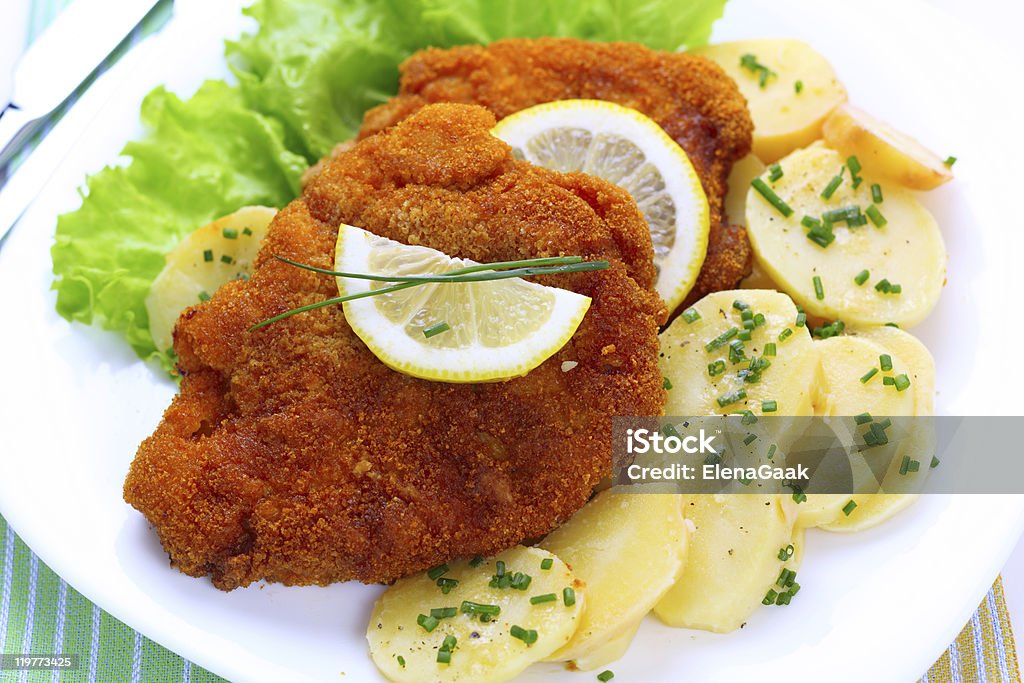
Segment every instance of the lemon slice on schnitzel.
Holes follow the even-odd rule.
[[[564,346],[576,331],[590,305],[590,298],[567,290],[544,286],[519,278],[478,282],[420,284],[391,292],[344,302],[344,313],[351,328],[380,360],[393,369],[419,378],[450,382],[478,382],[500,380],[526,374]],[[406,245],[345,224],[340,226],[335,255],[335,269],[339,272],[367,274],[385,277],[436,276],[479,264],[469,260],[450,257],[439,251],[420,246]],[[340,295],[350,296],[395,285],[390,283],[340,277],[336,278]]]
[[[654,121],[637,111],[614,103],[598,100],[562,100],[539,105],[518,112],[500,121],[491,132],[511,146],[516,157],[558,172],[581,172],[607,180],[630,192],[648,224],[654,249],[654,262],[658,272],[656,289],[665,301],[670,312],[680,305],[695,283],[706,255],[709,226],[708,202],[699,178],[684,150]]]

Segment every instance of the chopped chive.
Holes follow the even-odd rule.
[[[396,658],[399,665],[404,668],[406,666],[406,662],[403,656],[399,655]]]
[[[764,181],[759,178],[755,178],[751,184],[758,192],[767,201],[781,214],[785,217],[789,217],[793,213],[793,209],[772,190]]]
[[[865,384],[875,376],[879,372],[878,368],[872,368],[860,378],[860,382]]]
[[[738,340],[743,341],[751,341],[752,335],[750,330],[746,329],[740,332],[739,332],[737,336]]]
[[[902,290],[901,284],[892,284],[889,291],[890,294],[901,294]]]
[[[421,614],[417,618],[417,623],[428,632],[432,632],[437,627],[439,620],[434,617]]]
[[[205,262],[212,262],[214,259],[214,255],[212,249],[208,249],[203,251],[203,257]]]
[[[499,605],[494,605],[484,604],[468,601],[462,601],[460,608],[460,612],[467,614],[485,614],[493,616],[497,616],[500,615],[501,609]]]
[[[888,354],[882,354],[879,356],[880,368],[883,371],[889,371],[893,368],[891,356]]]
[[[856,204],[851,206],[843,207],[827,211],[822,214],[822,220],[833,223],[842,222],[847,222],[848,225],[851,225],[851,221],[855,222],[862,217],[860,208]]]
[[[757,418],[755,414],[750,410],[743,411],[739,411],[732,413],[735,415],[741,415],[741,424],[747,426],[757,423]]]
[[[437,655],[436,662],[444,664],[450,664],[452,652],[443,648],[438,650]]]
[[[764,355],[766,356],[775,357],[777,352],[777,345],[773,342],[769,342],[764,345]]]
[[[865,213],[875,226],[879,228],[884,227],[887,223],[887,219],[882,214],[875,204],[873,204],[865,210]]]
[[[444,639],[441,646],[441,649],[446,650],[450,652],[456,647],[457,642],[457,638],[453,635],[448,634]]]
[[[540,566],[542,570],[550,570],[553,565],[553,558],[545,558],[541,561]]]
[[[792,329],[787,327],[779,333],[778,338],[779,342],[783,342],[790,337],[793,333]]]
[[[705,345],[706,351],[710,352],[726,344],[731,339],[737,335],[739,331],[738,327],[733,327],[722,333],[710,342]]]
[[[792,593],[785,591],[778,594],[775,605],[781,606],[790,604],[792,597]]]
[[[449,325],[445,320],[423,329],[423,333],[424,337],[429,338],[450,330],[451,329]]]
[[[205,302],[210,300],[211,296],[205,291],[202,291],[198,294],[198,298],[200,302]]]
[[[855,417],[855,421],[857,425],[873,422],[873,417],[867,411],[856,416]]]
[[[870,432],[874,437],[875,443],[882,445],[887,444],[889,440],[881,423],[871,423],[870,428]]]
[[[912,459],[908,465],[908,472],[915,472],[919,471],[920,466],[920,462]]]
[[[539,595],[530,597],[530,603],[534,605],[541,604],[549,602],[553,602],[557,600],[556,594],[552,593]]]
[[[510,635],[520,640],[526,644],[531,645],[536,641],[538,636],[537,631],[532,629],[528,630],[517,625],[513,625],[510,630]]]
[[[769,589],[766,594],[762,601],[762,604],[767,605],[775,604],[774,603],[778,595],[778,593],[773,589]]]
[[[448,564],[442,564],[428,570],[427,575],[431,580],[435,580],[443,576],[449,569]]]
[[[785,547],[780,548],[778,555],[778,560],[786,561],[792,558],[795,552],[795,548],[793,544],[790,544]]]
[[[758,77],[759,88],[764,88],[769,78],[777,75],[776,73],[764,65],[759,63],[755,55],[749,53],[742,55],[740,61],[740,65]]]
[[[506,565],[504,561],[498,560],[496,563],[495,575],[500,578],[504,576],[506,572]]]
[[[724,407],[738,402],[746,398],[746,391],[742,388],[726,394],[718,398],[717,401],[720,407]]]
[[[797,327],[804,327],[806,324],[806,313],[802,311],[799,311],[796,317],[795,323]]]
[[[245,227],[241,233],[246,236],[250,236],[254,233],[253,232],[250,227]]]
[[[849,516],[852,512],[857,506],[857,504],[852,498],[842,509],[845,516]]]
[[[777,445],[773,443],[770,445],[766,456],[768,460],[772,460],[777,449]]]
[[[819,300],[823,300],[825,296],[822,283],[820,276],[814,276],[812,280],[816,297]]]
[[[602,683],[606,683],[614,678],[614,673],[610,670],[605,670],[600,673],[596,677],[598,681]]]
[[[671,390],[673,385],[668,377],[664,377],[663,380],[663,389],[667,390]],[[549,557],[548,560],[550,559]]]
[[[475,568],[479,566],[483,563],[484,559],[482,556],[478,555],[472,558],[469,562],[469,566]]]
[[[804,85],[801,79],[794,82],[794,90],[796,94],[800,94],[802,92]]]
[[[895,385],[895,380],[892,376],[887,376],[883,378],[883,384],[887,386],[891,386]]]
[[[951,168],[957,161],[957,157],[953,156],[948,156],[943,163],[947,168]]]
[[[854,280],[858,286],[863,286],[870,276],[870,273],[867,269],[863,270],[855,276]]]
[[[908,471],[911,458],[907,455],[904,455],[899,470],[899,475],[906,475]]]
[[[793,582],[789,588],[788,592],[790,596],[795,596],[799,592],[800,588],[800,583]]]
[[[930,468],[934,468],[938,466],[940,464],[940,460],[937,457],[933,456],[930,464]]]
[[[532,577],[530,575],[520,572],[515,572],[512,576],[510,583],[510,587],[517,590],[525,591],[532,581]]]
[[[683,311],[682,316],[687,323],[691,324],[701,319],[700,313],[696,309],[691,307]]]
[[[843,172],[845,167],[841,167],[839,173],[833,177],[823,190],[820,196],[825,199],[830,199],[841,184],[843,176]]]
[[[576,601],[575,590],[571,587],[565,587],[563,590],[563,601],[564,605],[568,607],[574,605]]]
[[[862,169],[861,165],[858,160],[856,156],[851,156],[847,160],[847,166],[850,170],[852,177],[858,174]]]
[[[222,233],[223,237],[227,239],[237,239],[238,235],[238,230],[233,228],[223,228]]]
[[[889,293],[891,289],[892,285],[887,278],[884,278],[875,284],[875,290],[884,293]]]
[[[816,228],[820,228],[822,224],[820,220],[808,215],[804,215],[801,220],[801,225],[808,228],[812,229]]]
[[[797,503],[802,503],[807,501],[807,497],[802,490],[798,487],[794,487],[794,492],[792,495],[793,500]]]
[[[906,374],[899,374],[894,379],[894,384],[897,391],[903,391],[909,387],[911,383],[910,380]]]
[[[732,306],[735,310],[741,311],[741,313],[749,309],[749,304],[741,300],[738,299],[733,301]]]
[[[778,408],[778,404],[776,400],[767,400],[762,402],[762,412],[767,413],[772,412],[776,412]]]
[[[797,573],[787,568],[781,569],[781,571],[776,583],[779,587],[787,587],[791,585]]]
[[[769,179],[772,183],[776,181],[783,177],[784,173],[781,167],[778,163],[773,163],[769,168]]]
[[[436,579],[436,585],[441,589],[442,593],[446,595],[459,584],[459,580],[448,578],[442,578]]]
[[[713,363],[708,365],[708,374],[713,377],[724,372],[726,369],[726,363],[722,360],[718,360]]]
[[[235,260],[229,255],[224,254],[220,258],[220,262],[231,265]]]
[[[754,441],[757,439],[757,435],[752,433],[745,437],[743,441],[744,445],[749,445]]]
[[[845,330],[845,323],[839,319],[823,326],[814,328],[812,335],[816,338],[825,339],[838,336]]]
[[[434,608],[430,610],[430,616],[436,619],[455,617],[458,611],[456,607],[445,607],[443,608]]]
[[[875,183],[876,184],[872,184],[871,189],[872,200],[874,204],[878,204],[883,203],[883,199],[884,201],[882,190],[879,184]]]

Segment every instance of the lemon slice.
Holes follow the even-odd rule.
[[[665,301],[670,312],[680,305],[695,283],[706,255],[709,226],[708,202],[699,178],[685,152],[657,123],[635,110],[602,100],[562,100],[531,107],[503,119],[491,132],[513,147],[513,156],[558,172],[583,172],[612,182],[630,192],[648,224],[654,248],[654,262],[658,272],[656,289]]]
[[[519,278],[467,283],[430,283],[343,303],[347,323],[381,361],[395,370],[424,379],[451,382],[477,382],[499,380],[526,374],[564,346],[576,331],[590,305],[590,298],[567,290],[539,285]],[[439,251],[420,246],[409,246],[345,224],[340,226],[335,255],[336,271],[386,276],[437,275],[478,264],[473,261],[450,257]],[[337,278],[338,290],[343,297],[385,287],[391,284],[348,278]]]

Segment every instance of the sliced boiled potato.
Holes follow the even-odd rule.
[[[899,367],[911,378],[911,385],[906,393],[912,394],[913,414],[919,416],[933,415],[934,409],[935,379],[934,361],[927,347],[909,333],[895,328],[879,327],[848,330],[856,338],[869,340],[878,343],[893,357],[894,367]],[[821,528],[836,532],[856,532],[878,525],[910,506],[917,499],[915,494],[878,494],[870,496],[852,496],[857,506],[848,514],[839,514],[830,522],[820,524]],[[933,452],[935,436],[927,422],[915,425],[913,450],[925,454]]]
[[[857,207],[865,213],[872,204],[871,181],[866,179],[854,190],[848,172],[843,171],[843,180],[829,200],[820,195],[845,164],[847,158],[819,143],[795,152],[779,162],[784,175],[773,183],[766,174],[760,178],[793,210],[787,218],[752,186],[747,203],[747,229],[756,255],[765,272],[811,315],[863,326],[878,325],[892,322],[906,328],[922,321],[936,304],[945,280],[946,250],[935,220],[911,192],[893,186],[884,188],[884,201],[877,207],[885,224],[877,226],[871,221],[853,229],[842,223],[833,224],[834,241],[824,248],[807,237],[809,229],[800,223],[804,217],[819,219],[828,211]],[[884,280],[901,288],[900,293],[882,292],[876,286]],[[862,285],[855,280],[865,269],[869,273]],[[821,293],[816,290],[815,277],[820,279]]]
[[[149,318],[149,329],[155,345],[161,352],[171,348],[174,325],[182,311],[212,295],[224,282],[248,276],[271,221],[276,214],[276,209],[260,206],[243,208],[197,229],[182,239],[166,256],[166,265],[153,282],[145,303]]]
[[[914,405],[913,414],[919,416],[929,416],[934,414],[935,384],[935,364],[931,353],[921,341],[906,331],[888,326],[860,328],[848,328],[847,333],[853,336],[870,340],[882,346],[896,358],[900,358],[901,366],[912,382],[910,389]]]
[[[595,649],[578,656],[574,660],[577,670],[589,671],[604,667],[621,658],[628,650],[643,620],[639,619],[635,623],[622,626],[619,634],[611,640]]]
[[[780,292],[765,290],[729,290],[708,295],[678,317],[660,336],[662,373],[671,381],[672,387],[668,392],[665,415],[688,416],[723,414],[746,410],[761,414],[764,401],[774,400],[779,415],[812,415],[811,388],[817,374],[816,350],[806,327],[796,326],[798,311],[790,298]],[[744,326],[741,310],[734,306],[735,301],[747,306],[754,316],[764,315],[764,323],[751,331],[751,340],[742,342],[743,361],[731,356],[729,342],[735,341]],[[767,359],[771,365],[761,370],[759,382],[748,382],[744,373],[750,369],[750,360],[755,357]],[[776,356],[764,356],[765,344],[775,343]],[[712,375],[709,366],[717,363],[721,371]],[[792,332],[780,342],[780,335],[787,329]],[[724,342],[717,342],[730,333],[736,335]]]
[[[906,416],[914,414],[914,391],[898,391],[892,386],[883,384],[883,377],[895,375],[906,372],[907,365],[900,356],[891,349],[865,337],[840,336],[817,341],[823,381],[818,385],[814,398],[815,414],[823,416],[855,416],[865,412],[880,416]],[[880,358],[884,353],[891,356],[893,367],[891,371],[880,371]],[[860,381],[872,368],[878,371],[868,381]]]
[[[726,221],[735,225],[745,225],[745,209],[748,190],[753,179],[761,175],[765,170],[765,165],[754,154],[748,154],[734,164],[727,181],[728,191],[726,195],[724,204]]]
[[[928,190],[933,189],[953,178],[952,171],[940,157],[913,138],[896,130],[887,124],[859,109],[847,103],[836,109],[824,122],[822,131],[826,144],[839,151],[845,156],[855,155],[863,166],[866,173],[902,186],[918,190]]]
[[[576,630],[585,606],[585,590],[564,562],[546,550],[519,546],[488,559],[475,568],[467,560],[452,561],[442,577],[457,580],[458,584],[447,594],[443,594],[436,581],[423,573],[399,580],[379,597],[374,607],[367,630],[370,652],[375,664],[388,679],[399,682],[438,681],[499,682],[512,678],[532,663],[549,655],[568,641]],[[499,561],[504,563],[506,573],[521,572],[532,577],[527,590],[490,587],[490,582]],[[500,608],[500,614],[485,622],[478,616],[462,611],[463,601]],[[431,616],[431,609],[457,608],[454,616],[440,618],[435,628],[429,632],[417,621],[420,616]],[[438,662],[438,653],[448,635],[457,640],[448,664]],[[530,644],[511,635],[514,625],[526,631],[536,631],[536,640]],[[563,592],[567,586],[575,589],[575,605],[564,605]],[[557,599],[532,605],[530,597],[552,595]],[[552,560],[551,569],[540,568],[543,560]]]
[[[831,66],[824,57],[804,42],[792,39],[761,39],[737,41],[706,46],[693,51],[718,63],[736,82],[747,101],[754,124],[753,153],[764,162],[770,163],[820,138],[823,121],[836,106],[846,101],[847,94]]]
[[[676,581],[682,570],[687,550],[688,528],[683,518],[682,497],[671,494],[634,492],[626,493],[614,488],[600,493],[568,521],[545,538],[540,545],[564,560],[586,587],[587,604],[578,629],[568,643],[550,656],[551,660],[570,660],[583,658],[615,640],[621,641]],[[629,491],[640,491],[634,485]]]
[[[686,566],[679,580],[654,608],[655,614],[668,625],[723,633],[738,629],[758,607],[777,580],[781,571],[795,561],[796,553],[788,560],[780,558],[780,551],[794,541],[794,515],[788,502],[790,495],[725,495],[688,496],[684,508],[684,515],[694,526]]]

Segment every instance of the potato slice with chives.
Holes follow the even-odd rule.
[[[855,155],[872,175],[905,187],[917,190],[931,190],[951,180],[953,176],[950,166],[937,155],[913,138],[898,131],[882,121],[847,103],[837,108],[824,122],[822,131],[825,142],[844,156]]]
[[[544,549],[519,546],[476,564],[459,559],[432,571],[399,580],[378,598],[366,632],[373,661],[388,680],[411,683],[422,680],[497,683],[514,677],[532,663],[544,658],[566,643],[575,632],[585,606],[585,589],[562,560]],[[499,572],[514,584],[516,575],[530,576],[524,590],[492,581]],[[457,582],[446,595],[437,582],[446,580]],[[568,605],[564,591],[568,588],[573,592]]]
[[[645,493],[635,486],[627,493],[615,488],[600,493],[563,525],[547,536],[540,545],[564,560],[586,587],[587,606],[577,631],[568,643],[550,656],[550,660],[571,660],[585,657],[614,640],[619,640],[644,617],[680,575],[686,555],[688,528],[683,518],[681,497],[673,494]]]
[[[702,47],[693,51],[718,63],[736,82],[747,101],[754,124],[753,153],[765,163],[774,162],[797,148],[804,147],[820,137],[823,121],[835,107],[847,99],[846,92],[831,66],[822,55],[802,41],[791,39],[762,39],[736,41]]]
[[[908,392],[912,395],[914,416],[928,416],[933,414],[935,386],[935,374],[934,361],[927,347],[909,333],[892,327],[869,328],[849,330],[855,338],[871,341],[880,344],[892,358],[894,367],[902,368],[911,382]],[[911,505],[917,499],[915,494],[878,494],[869,496],[852,496],[856,506],[847,513],[837,514],[832,521],[820,524],[821,528],[835,532],[854,532],[877,526]],[[915,425],[913,450],[922,453],[933,453],[935,436],[927,423]],[[930,467],[931,463],[921,461],[919,466],[923,468]]]
[[[228,281],[248,276],[271,221],[276,214],[276,209],[260,206],[243,208],[197,229],[185,237],[167,254],[165,266],[152,283],[145,303],[149,318],[149,329],[155,345],[161,352],[171,348],[173,329],[179,316],[187,308],[197,304],[213,295],[221,285]]]
[[[682,313],[660,337],[662,371],[674,387],[668,393],[665,414],[671,416],[719,415],[748,410],[758,414],[769,412],[790,416],[811,414],[811,388],[817,372],[816,349],[796,307],[787,295],[767,290],[731,290],[710,294]]]
[[[766,173],[753,182],[747,204],[747,231],[759,263],[773,280],[812,316],[864,326],[894,323],[906,328],[922,321],[935,306],[945,281],[946,249],[934,218],[909,191],[893,186],[884,187],[884,203],[874,204],[869,178],[858,174],[859,182],[851,180],[860,164],[819,143],[793,153],[779,162],[783,175],[773,182]],[[865,166],[862,172],[868,174],[872,168]]]
[[[802,535],[795,538],[791,495],[688,495],[684,508],[685,517],[695,525],[686,566],[679,580],[654,608],[655,614],[667,625],[726,633],[739,628],[760,605],[764,604],[771,590],[776,596],[787,588],[776,584],[782,570],[796,565],[799,561],[794,540],[802,544]],[[790,544],[795,547],[792,556],[785,552]]]

